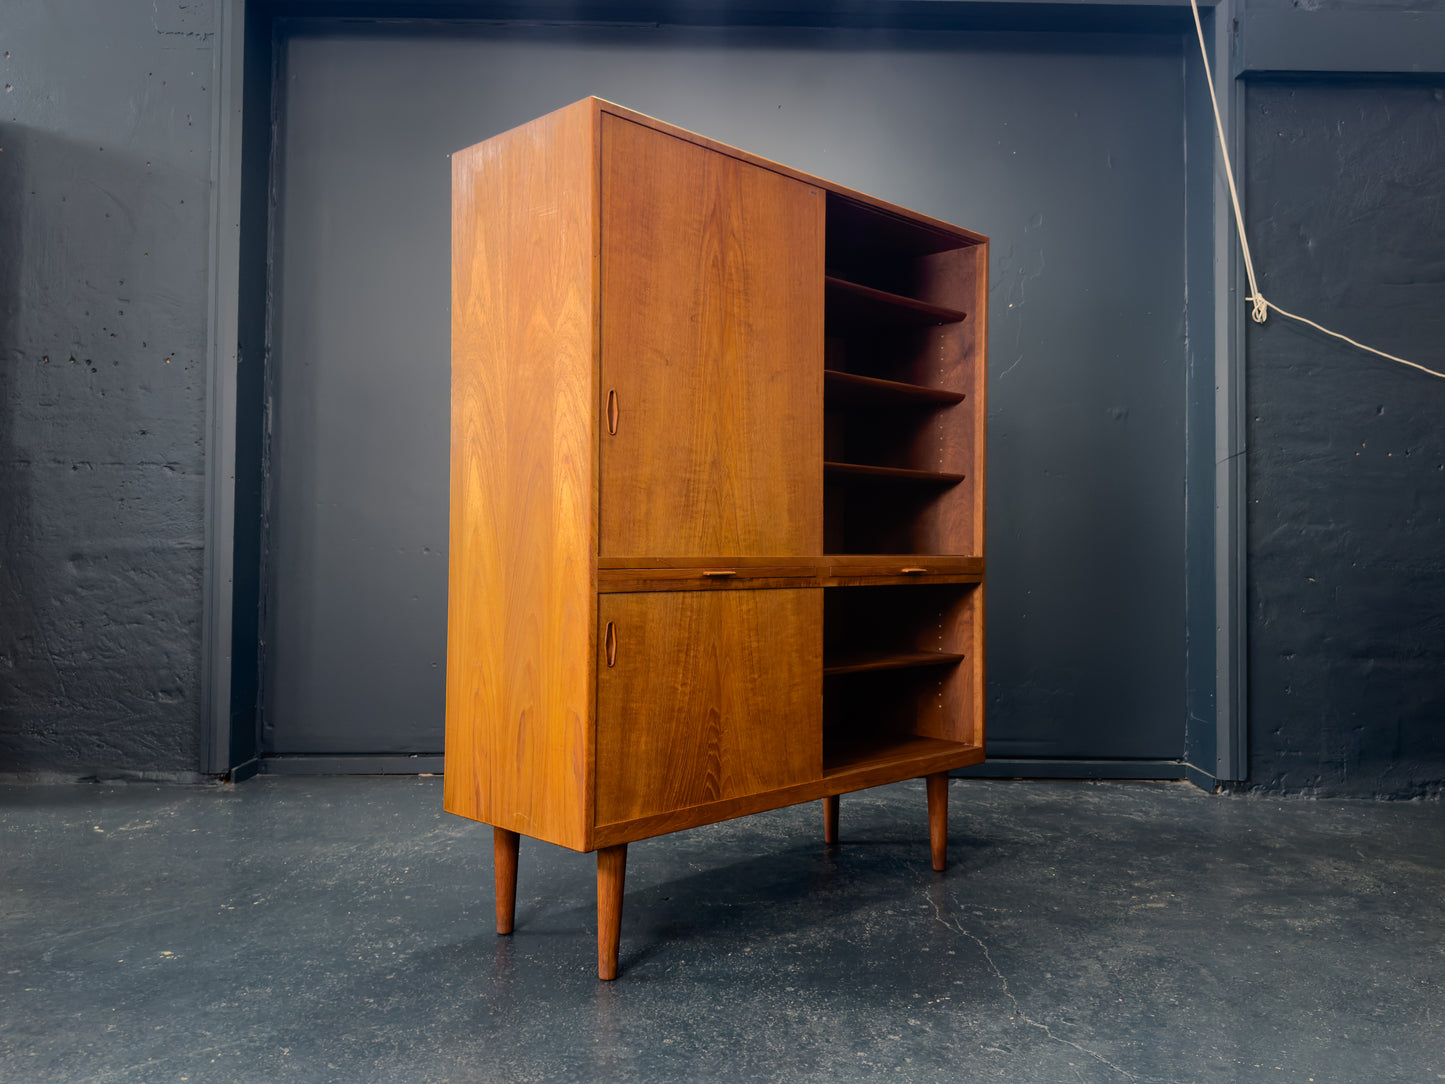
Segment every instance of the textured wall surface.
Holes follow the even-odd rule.
[[[1407,796],[1439,792],[1445,783],[1445,382],[1356,350],[1274,315],[1265,326],[1248,330],[1250,781],[1256,787],[1328,794]],[[1442,369],[1445,363],[1445,84],[1350,82],[1252,85],[1248,93],[1248,223],[1263,294],[1290,310],[1391,353]]]
[[[198,767],[207,259],[213,10],[210,1],[6,0],[0,7],[0,451],[0,772],[45,770],[72,774],[187,773]]]
[[[204,389],[213,0],[3,0],[0,4],[0,504],[0,772],[192,773],[199,756]],[[1400,796],[1440,792],[1445,774],[1445,385],[1277,319],[1249,331],[1250,772],[1254,786],[1296,792]],[[1249,92],[1247,186],[1251,231],[1266,293],[1280,303],[1394,352],[1440,364],[1445,332],[1445,218],[1439,177],[1445,174],[1445,87],[1421,82],[1254,83]],[[1286,0],[1252,0],[1251,7],[1281,6]]]

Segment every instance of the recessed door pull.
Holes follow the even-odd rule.
[[[736,570],[705,570],[701,573],[704,577],[719,578],[730,577],[736,575]]]
[[[929,569],[922,567],[905,567],[900,570],[901,574],[911,575],[924,574],[928,573]]]
[[[606,626],[605,635],[605,647],[606,661],[609,668],[615,667],[617,644],[614,622],[609,621]]]
[[[616,435],[618,430],[619,411],[618,398],[615,390],[609,390],[607,402],[607,425],[609,434]]]

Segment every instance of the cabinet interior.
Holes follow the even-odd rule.
[[[973,688],[977,667],[978,590],[974,584],[831,587],[824,589],[823,708],[824,773],[842,771],[868,761],[916,755],[948,747],[978,745],[980,736]]]
[[[829,553],[971,554],[977,502],[976,403],[979,314],[969,312],[979,294],[981,248],[959,237],[830,192],[826,207],[824,405],[824,548]]]

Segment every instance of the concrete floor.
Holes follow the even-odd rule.
[[[823,847],[818,803],[633,845],[630,852],[619,981],[595,980],[594,859],[524,840],[515,935],[493,934],[489,828],[442,814],[440,778],[290,778],[223,786],[85,785],[0,787],[0,1081],[863,1081],[1445,1081],[1445,805],[1212,798],[1184,784],[954,781],[949,872],[930,871],[921,782],[843,797],[841,846]]]

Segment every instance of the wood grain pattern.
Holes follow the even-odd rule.
[[[984,693],[985,689],[985,586],[981,583],[967,594],[964,605],[957,614],[957,638],[952,641],[969,654],[954,677],[954,683],[945,690],[944,715],[956,721],[948,730],[948,735],[954,739],[982,747],[985,741]]]
[[[821,779],[771,791],[597,827],[595,838],[597,847],[634,841],[764,811],[936,773],[946,772],[984,762],[984,748],[922,737],[911,737],[879,747],[860,746],[835,749]]]
[[[929,537],[952,553],[979,555],[983,553],[984,470],[986,401],[987,243],[930,257],[929,280],[933,289],[971,309],[970,321],[935,330],[933,348],[939,382],[966,393],[967,401],[938,413],[935,420],[936,430],[925,438],[928,452],[936,457],[937,469],[963,472],[974,481],[947,494],[930,510],[927,527]]]
[[[827,307],[837,311],[829,314],[829,324],[872,323],[932,326],[966,320],[968,314],[961,309],[932,303],[853,282],[833,275],[827,275],[825,279]]]
[[[740,587],[766,588],[816,586],[817,567],[808,565],[734,565],[714,561],[711,565],[684,568],[599,569],[598,590],[604,592],[660,590],[703,590],[736,589]]]
[[[454,155],[451,577],[448,622],[446,809],[493,824],[499,932],[513,926],[519,833],[598,854],[598,976],[616,976],[628,841],[822,797],[827,841],[838,840],[838,794],[908,778],[927,776],[934,868],[946,858],[947,771],[983,761],[983,478],[988,239],[591,98]]]
[[[916,406],[920,409],[932,409],[962,401],[966,393],[948,389],[934,388],[829,369],[824,369],[826,401],[848,402],[873,410],[895,403],[907,406]]]
[[[603,825],[763,792],[819,777],[821,770],[821,663],[822,591],[806,589],[608,594],[600,599],[599,620],[614,622],[618,641],[616,667],[599,669],[597,740],[597,823]]]
[[[940,233],[949,238],[976,242],[987,241],[985,236],[933,217],[902,208],[897,205],[833,182],[821,179],[794,168],[679,127],[604,99],[592,98],[592,102],[605,114],[630,120],[691,143],[753,165],[824,188],[830,193],[880,213],[894,216],[913,230],[923,229]]]
[[[895,781],[948,770],[982,761],[982,750],[976,747],[918,735],[880,732],[857,732],[838,740],[830,740],[825,752],[825,779],[832,781],[861,776]]]
[[[495,903],[497,934],[502,935],[512,934],[514,927],[520,838],[520,834],[498,827],[493,827]]]
[[[926,495],[896,491],[869,491],[840,483],[848,477],[836,468],[827,471],[825,537],[830,552],[864,552],[896,548],[922,554],[981,555],[982,464],[978,436],[983,430],[981,348],[986,297],[977,287],[987,279],[987,246],[974,239],[910,221],[907,216],[829,193],[827,216],[827,257],[830,273],[825,338],[826,366],[843,374],[829,380],[825,416],[825,458],[833,462],[922,472],[959,481],[958,485]],[[967,315],[967,319],[915,330],[886,324],[888,313],[903,321]],[[897,390],[912,386],[912,402],[932,409],[906,409],[910,396]],[[872,401],[866,398],[870,388],[880,392]]]
[[[929,580],[937,576],[968,575],[983,575],[984,563],[981,557],[937,556],[922,556],[915,554],[891,554],[893,555],[853,556],[844,561],[832,560],[829,564],[829,574],[836,577],[873,576],[890,576],[903,575],[903,569],[923,569],[923,573],[911,572],[905,574]]]
[[[814,187],[628,121],[603,115],[601,394],[616,392],[619,426],[601,441],[600,550],[601,555],[805,555],[821,548],[821,365],[801,361],[822,356],[824,198]]]
[[[595,620],[593,455],[596,411],[594,330],[596,281],[595,114],[585,101],[453,155],[452,403],[445,809],[580,851],[590,849],[590,772]]]
[[[919,582],[919,577],[907,575],[882,575],[874,573],[855,576],[832,576],[820,581],[820,586],[875,586],[915,584]],[[927,577],[928,582],[936,584],[974,584],[982,581],[982,573],[938,574]]]
[[[824,730],[825,770],[892,756],[894,749],[928,749],[933,745],[914,746],[915,738],[967,747],[982,746],[981,686],[977,684],[975,631],[982,612],[977,600],[978,585],[950,586],[929,582],[825,590],[824,693]]]
[[[824,461],[824,473],[831,478],[861,482],[877,481],[899,484],[912,484],[946,486],[952,486],[966,479],[963,474],[904,467],[889,467],[861,464]]]
[[[809,587],[881,585],[928,582],[933,584],[976,583],[983,578],[983,560],[976,557],[882,555],[878,557],[854,556],[839,564],[827,557],[781,565],[745,565],[735,559],[729,562],[736,568],[726,577],[707,574],[714,562],[686,567],[661,566],[599,567],[597,590],[602,593],[656,591],[701,590],[729,590],[741,587],[775,589]]]
[[[617,977],[625,880],[627,845],[623,844],[600,848],[597,853],[598,957],[598,978],[609,982]]]
[[[603,556],[598,559],[598,569],[640,570],[661,569],[697,570],[718,567],[742,569],[769,568],[788,568],[802,574],[811,574],[818,565],[817,555],[795,556],[754,556],[742,555],[686,557],[650,555],[646,556]]]
[[[941,872],[947,869],[948,778],[947,773],[935,773],[926,776],[926,788],[932,869]]]
[[[864,673],[881,670],[951,666],[957,664],[965,657],[961,654],[932,651],[898,651],[882,652],[866,651],[842,652],[825,658],[824,677],[852,673]]]
[[[985,522],[986,433],[988,372],[987,349],[987,312],[990,246],[986,238],[971,250],[972,262],[966,274],[965,286],[973,292],[976,317],[969,332],[966,350],[968,365],[960,367],[966,375],[967,391],[975,400],[971,422],[966,438],[972,443],[971,467],[976,479],[969,524],[956,529],[971,541],[970,554],[984,554]],[[979,636],[982,643],[982,623],[980,617]]]
[[[918,711],[915,733],[973,745],[983,745],[983,737],[983,586],[979,585],[950,598],[941,600],[935,633],[930,639],[941,649],[964,655],[963,663],[947,673],[947,678],[927,704]]]

